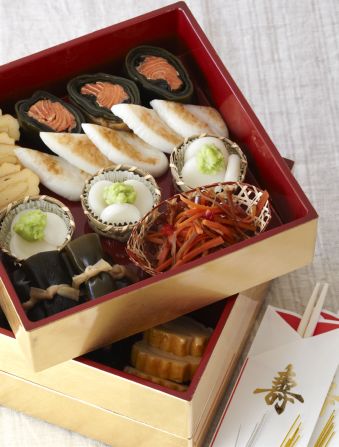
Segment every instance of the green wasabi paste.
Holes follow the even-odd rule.
[[[122,204],[126,203],[133,204],[136,199],[136,192],[133,186],[124,183],[117,182],[104,188],[103,197],[104,201],[109,205],[114,204]]]
[[[16,233],[26,240],[32,242],[36,241],[40,241],[44,239],[44,233],[47,222],[47,214],[39,210],[32,210],[22,214],[13,228]]]
[[[219,172],[225,168],[225,162],[224,157],[220,150],[213,144],[204,144],[201,149],[196,156],[198,170],[204,174],[215,174]]]

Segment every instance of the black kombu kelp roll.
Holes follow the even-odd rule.
[[[30,287],[34,287],[46,290],[49,286],[65,284],[71,286],[72,282],[72,277],[64,264],[61,251],[54,251],[40,252],[24,260],[21,268],[13,278],[13,283],[21,301],[25,302],[29,299]],[[42,300],[31,309],[27,313],[28,318],[34,321],[50,316],[75,306],[82,302],[82,298],[78,301],[56,294],[52,300]]]
[[[148,100],[158,98],[186,103],[190,101],[193,93],[193,85],[184,66],[178,58],[168,51],[162,48],[152,46],[144,45],[132,49],[127,55],[125,61],[125,69],[129,77],[139,85],[141,91],[146,92]]]
[[[68,83],[67,88],[70,99],[79,107],[88,119],[90,121],[94,123],[115,129],[126,129],[127,127],[122,120],[112,113],[111,107],[116,104],[123,103],[140,104],[140,96],[138,88],[134,82],[125,78],[103,73],[86,74],[75,77]]]
[[[72,267],[77,274],[83,273],[88,266],[92,266],[105,257],[102,248],[99,236],[95,233],[89,233],[72,240],[65,248],[65,253],[67,256]],[[106,272],[102,272],[96,276],[86,281],[84,284],[86,291],[87,298],[93,299],[104,295],[117,289],[117,286],[115,281],[110,274]]]
[[[16,114],[23,133],[24,139],[35,146],[43,148],[47,152],[52,153],[42,142],[39,135],[39,131],[52,132],[59,132],[82,133],[81,123],[85,122],[85,118],[81,111],[73,105],[66,102],[46,91],[37,91],[29,98],[18,101],[15,105]]]

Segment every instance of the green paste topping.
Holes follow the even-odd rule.
[[[32,242],[36,241],[40,241],[44,239],[44,233],[47,222],[47,214],[39,210],[32,210],[22,214],[13,228],[16,233],[26,240]]]
[[[220,150],[216,146],[212,144],[204,144],[201,149],[196,156],[198,170],[202,173],[207,174],[215,174],[219,172],[225,168],[225,162],[224,157]]]
[[[109,205],[114,204],[122,204],[126,203],[133,204],[136,199],[136,192],[133,186],[124,183],[117,182],[104,188],[103,197],[104,201]]]

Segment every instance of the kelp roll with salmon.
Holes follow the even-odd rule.
[[[126,126],[121,119],[113,114],[111,110],[112,106],[118,104],[123,103],[140,104],[140,98],[139,91],[136,85],[133,81],[124,78],[102,73],[88,74],[78,76],[70,81],[67,86],[68,93],[70,98],[82,111],[91,122],[108,127],[116,129],[126,129]]]
[[[31,98],[18,101],[15,105],[16,112],[20,125],[27,137],[31,139],[35,143],[41,145],[41,141],[39,135],[39,131],[54,132],[59,132],[82,133],[81,125],[85,120],[83,114],[76,107],[45,91],[36,91]]]
[[[185,68],[178,58],[168,51],[162,48],[144,45],[134,48],[127,55],[125,61],[125,68],[128,76],[140,85],[142,90],[147,94],[148,99],[160,98],[174,101],[185,102],[189,102],[193,93],[193,86],[191,81]]]

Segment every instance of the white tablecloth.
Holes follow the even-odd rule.
[[[189,6],[282,155],[295,160],[295,175],[320,215],[317,247],[313,264],[274,281],[266,301],[301,313],[314,285],[317,280],[327,280],[331,285],[326,305],[330,309],[338,311],[339,279],[339,115],[338,111],[339,87],[339,0],[196,0],[187,2]],[[128,1],[104,0],[0,0],[0,65],[7,62],[170,3],[159,0]],[[4,408],[0,406],[0,447],[98,447],[102,444]]]

